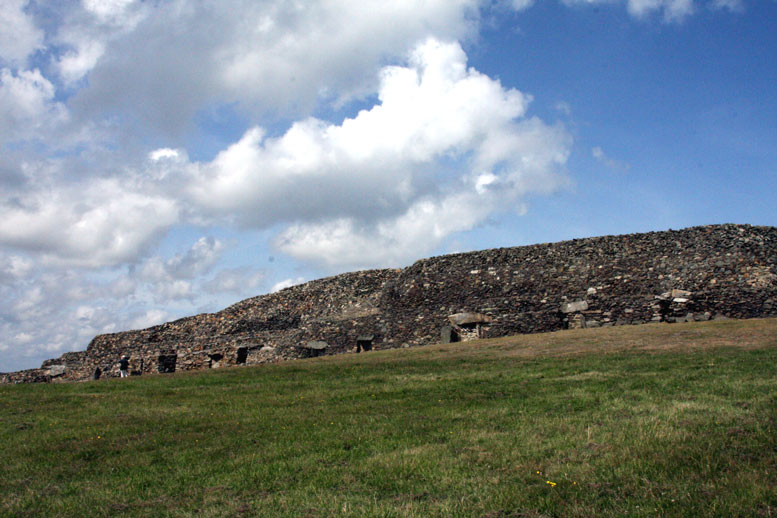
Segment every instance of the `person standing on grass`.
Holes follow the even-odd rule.
[[[129,361],[129,357],[125,355],[119,360],[120,374],[121,378],[127,377],[128,375]]]

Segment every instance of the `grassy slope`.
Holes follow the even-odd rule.
[[[260,367],[71,384],[0,387],[0,516],[483,516],[492,518],[516,516],[777,516],[777,319],[580,330],[414,349],[332,357]]]

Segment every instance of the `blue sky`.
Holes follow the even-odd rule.
[[[771,0],[429,0],[425,2],[318,1],[68,0],[61,2],[2,0],[0,23],[0,372],[33,367],[66,351],[84,349],[95,334],[148,326],[203,311],[216,311],[239,300],[324,276],[354,269],[405,266],[420,258],[453,252],[717,223],[777,225],[777,1]]]

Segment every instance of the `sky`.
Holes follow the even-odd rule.
[[[425,257],[456,252],[721,223],[777,226],[777,0],[163,0],[0,0],[0,372],[38,367],[43,360],[85,348],[96,334],[141,328],[197,313],[218,311],[239,300],[333,274],[367,268],[401,267]]]

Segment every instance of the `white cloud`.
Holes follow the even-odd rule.
[[[136,3],[136,0],[83,0],[83,7],[102,21],[115,20],[124,16],[127,12],[129,7]]]
[[[128,327],[131,329],[142,329],[163,323],[169,320],[170,316],[166,311],[158,309],[152,309],[147,311],[143,314],[131,320]]]
[[[134,295],[137,289],[137,283],[132,279],[127,276],[120,276],[112,282],[108,284],[108,291],[111,297],[121,298],[125,299]]]
[[[13,65],[24,64],[28,56],[37,50],[43,48],[44,33],[35,24],[34,19],[25,12],[29,2],[25,0],[3,0],[0,4],[0,45],[0,63],[5,62]]]
[[[266,272],[248,267],[238,267],[220,270],[213,278],[204,284],[204,287],[207,292],[212,294],[223,293],[229,293],[243,295],[255,295],[255,292],[262,283],[266,276]]]
[[[0,243],[39,252],[53,262],[94,267],[133,261],[165,230],[178,221],[179,210],[175,201],[156,195],[131,190],[133,186],[114,179],[91,180],[87,185],[79,184],[44,186],[34,192],[27,193],[23,203],[9,200],[3,204],[0,194]]]
[[[132,24],[123,24],[119,33],[77,17],[62,33],[61,40],[72,48],[73,59],[86,66],[78,68],[83,74],[93,54],[79,52],[88,37],[105,45],[106,58],[98,60],[89,72],[89,82],[70,103],[75,111],[88,116],[125,111],[139,125],[137,130],[175,136],[188,127],[197,111],[214,103],[238,106],[241,112],[253,116],[268,114],[296,115],[309,113],[320,102],[342,102],[375,92],[374,71],[379,65],[404,54],[413,43],[432,34],[451,39],[474,37],[481,0],[376,1],[340,1],[312,0],[304,3],[273,0],[258,2],[231,0],[215,3],[194,0],[189,2],[164,2],[152,6],[137,2],[126,8],[125,18],[137,12]],[[114,7],[105,7],[106,13],[114,13]]]
[[[0,72],[0,125],[4,130],[4,134],[0,139],[5,141],[20,140],[37,134],[39,130],[47,128],[67,120],[68,114],[65,106],[58,102],[54,101],[55,88],[51,82],[43,76],[38,69],[14,72],[7,68],[3,68]]]
[[[181,158],[182,154],[179,150],[168,148],[159,148],[149,153],[148,158],[155,162],[162,160],[175,160]]]
[[[192,283],[184,280],[172,280],[172,281],[160,284],[156,287],[156,291],[159,297],[159,301],[163,303],[167,303],[171,301],[185,299],[191,299],[195,296],[192,290]]]
[[[26,258],[15,255],[6,256],[0,253],[0,280],[17,280],[22,279],[32,271],[33,267],[32,261]]]
[[[610,157],[605,153],[601,147],[597,146],[592,149],[592,156],[598,161],[610,169],[617,171],[626,170],[630,169],[630,165]]]
[[[451,233],[471,228],[527,192],[551,192],[565,182],[559,172],[566,160],[572,140],[562,127],[552,127],[535,118],[523,119],[531,98],[514,89],[504,89],[499,82],[467,67],[466,56],[458,44],[428,39],[410,54],[407,66],[385,66],[380,75],[379,103],[336,126],[311,118],[295,123],[282,137],[266,138],[263,129],[255,127],[208,164],[193,164],[187,169],[194,180],[186,181],[193,203],[215,215],[220,214],[260,228],[281,222],[294,223],[275,241],[280,249],[296,257],[320,262],[332,267],[339,265],[373,265],[404,260],[430,250]],[[369,247],[372,239],[380,246]]]
[[[695,11],[695,5],[693,0],[625,0],[628,13],[637,18],[644,18],[656,12],[663,13],[663,16],[666,21],[674,22],[681,21],[691,14]],[[570,5],[583,4],[587,5],[621,3],[621,0],[562,0],[565,4]],[[731,0],[721,0],[724,2]]]
[[[298,277],[296,278],[289,278],[274,284],[270,290],[270,293],[275,293],[284,289],[297,285],[302,284],[306,280],[302,277]]]
[[[110,46],[116,41],[128,37],[152,11],[151,7],[135,0],[83,0],[80,6],[72,5],[68,7],[67,14],[58,28],[49,35],[52,43],[61,49],[51,53],[52,60],[59,74],[66,86],[72,87],[98,65],[101,59],[108,53],[107,59],[111,59]]]
[[[744,8],[742,0],[714,0],[710,3],[713,9],[727,9],[735,12],[740,11]]]
[[[211,237],[201,237],[186,254],[178,255],[167,261],[166,266],[167,272],[173,277],[179,279],[192,279],[208,271],[219,260],[224,248],[224,243]]]
[[[570,117],[572,114],[572,108],[570,104],[564,101],[561,101],[556,103],[554,107],[556,111],[565,116]]]
[[[81,79],[94,67],[105,52],[105,46],[101,41],[91,40],[87,39],[76,43],[76,48],[68,51],[58,60],[58,66],[60,75],[66,84],[71,84]]]
[[[148,259],[140,268],[138,277],[141,281],[151,284],[157,302],[164,303],[175,300],[191,299],[195,297],[192,280],[197,278],[208,272],[219,259],[224,248],[223,243],[211,237],[202,237],[185,254],[178,254],[167,260],[157,256]]]
[[[440,200],[422,200],[413,205],[401,216],[383,221],[375,225],[361,226],[352,219],[340,219],[326,223],[297,224],[282,232],[276,241],[276,246],[282,251],[299,259],[324,265],[332,269],[344,267],[363,268],[377,265],[386,266],[402,265],[421,256],[419,252],[431,250],[452,233],[471,229],[491,213],[493,200],[471,192],[448,196]]]
[[[511,0],[511,4],[514,9],[519,11],[524,10],[534,5],[535,0]]]
[[[249,130],[240,141],[218,155],[213,162],[193,169],[196,178],[189,190],[197,204],[216,212],[237,212],[244,221],[263,226],[276,221],[357,215],[366,218],[401,212],[416,198],[436,189],[429,177],[439,168],[437,161],[462,158],[471,153],[479,168],[491,168],[508,159],[513,147],[514,120],[525,113],[530,98],[513,89],[504,89],[498,82],[466,67],[466,57],[458,44],[445,44],[429,39],[412,53],[407,67],[387,67],[382,70],[379,104],[336,126],[311,118],[296,123],[280,138],[266,138],[260,127]]]

